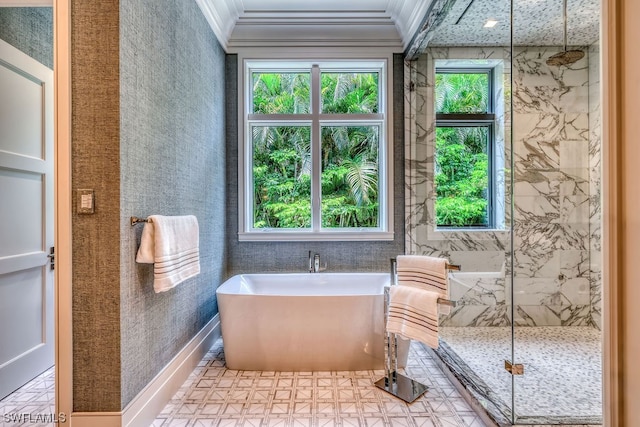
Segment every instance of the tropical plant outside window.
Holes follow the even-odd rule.
[[[325,230],[378,230],[382,229],[380,188],[382,176],[380,165],[383,140],[384,118],[380,85],[382,69],[359,69],[357,64],[350,63],[347,70],[333,69],[325,70],[321,67],[297,68],[294,62],[291,71],[282,65],[273,70],[262,68],[250,71],[250,109],[247,119],[248,140],[251,157],[249,183],[251,196],[250,230],[320,231]]]
[[[436,69],[435,99],[436,119],[435,176],[436,199],[435,203],[436,223],[437,227],[478,227],[487,228],[493,226],[492,201],[492,165],[493,127],[495,119],[492,108],[491,69]]]

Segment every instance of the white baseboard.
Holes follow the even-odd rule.
[[[77,427],[115,427],[121,425],[122,416],[122,412],[73,412],[69,420],[70,426]]]
[[[193,371],[213,344],[221,335],[219,314],[215,315],[201,330],[121,412],[75,412],[71,414],[71,427],[134,427],[153,424],[157,416],[172,397]]]
[[[151,425],[158,415],[196,367],[213,344],[221,335],[219,314],[216,314],[205,326],[174,358],[127,406],[122,413],[122,426],[134,426]]]

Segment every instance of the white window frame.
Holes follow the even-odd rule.
[[[431,191],[432,197],[427,198],[427,207],[433,220],[427,228],[427,239],[436,241],[447,240],[461,240],[471,238],[478,240],[487,240],[502,239],[509,234],[507,223],[507,201],[505,178],[505,174],[508,167],[505,163],[508,156],[506,144],[505,126],[509,126],[506,116],[504,93],[505,89],[503,82],[505,73],[504,60],[500,59],[476,59],[455,57],[457,58],[434,59],[430,66],[430,75],[431,81],[435,82],[436,68],[461,68],[488,67],[493,68],[493,105],[496,118],[494,125],[494,138],[492,143],[496,144],[497,138],[503,142],[501,146],[493,145],[493,160],[494,185],[492,190],[494,195],[494,223],[492,228],[454,227],[437,227],[435,212],[435,173],[431,185]],[[433,156],[435,163],[435,127],[436,117],[435,106],[432,101],[428,106],[429,110],[428,115],[433,122],[434,130],[432,138],[429,142],[428,156]],[[431,85],[429,92],[431,100],[435,99],[435,86]]]
[[[438,128],[455,127],[474,127],[487,128],[488,136],[487,146],[488,164],[487,211],[488,221],[487,225],[463,226],[444,226],[437,224],[436,208],[434,210],[435,228],[439,231],[463,231],[467,230],[476,231],[493,230],[497,221],[497,215],[495,204],[497,189],[495,168],[496,158],[495,150],[496,146],[496,129],[497,120],[495,112],[496,97],[495,78],[495,67],[487,66],[468,66],[464,67],[456,66],[436,66],[435,75],[442,74],[487,74],[488,107],[487,111],[475,114],[455,113],[449,113],[441,114],[435,111],[436,119],[435,123],[436,135]],[[437,155],[434,147],[434,165]],[[437,204],[437,195],[433,202]],[[434,100],[436,95],[434,85]]]
[[[239,241],[346,241],[393,240],[393,149],[391,105],[392,81],[390,66],[391,58],[386,58],[312,60],[308,59],[255,59],[243,58],[238,71],[239,101],[239,172],[238,192]],[[253,229],[252,152],[250,126],[261,122],[267,124],[310,123],[312,135],[312,224],[310,229]],[[374,124],[380,126],[378,159],[379,179],[378,193],[379,201],[379,226],[375,228],[346,228],[324,229],[320,225],[321,197],[321,155],[320,130],[322,126],[337,125],[367,125]],[[259,116],[252,114],[252,72],[258,71],[271,72],[294,72],[303,70],[311,72],[311,114],[295,114],[259,115],[260,121],[255,120]],[[319,85],[314,86],[314,81],[319,81],[320,72],[363,72],[374,71],[379,73],[379,114],[321,114],[319,110],[320,104]]]

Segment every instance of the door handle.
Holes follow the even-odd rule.
[[[48,257],[50,261],[50,270],[55,270],[55,247],[52,247],[51,246],[49,255],[47,255],[47,259]]]

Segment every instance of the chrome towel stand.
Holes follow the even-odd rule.
[[[397,372],[398,368],[397,353],[398,355],[398,339],[396,334],[386,331],[386,325],[389,309],[389,297],[390,287],[396,284],[397,264],[395,258],[390,258],[390,272],[391,278],[390,285],[384,287],[384,315],[385,329],[384,352],[385,377],[375,382],[375,386],[409,403],[413,402],[428,390],[427,386],[403,375]],[[438,304],[448,305],[454,307],[456,306],[456,302],[448,299],[438,298]],[[455,270],[460,271],[460,265],[446,265],[448,271]]]

